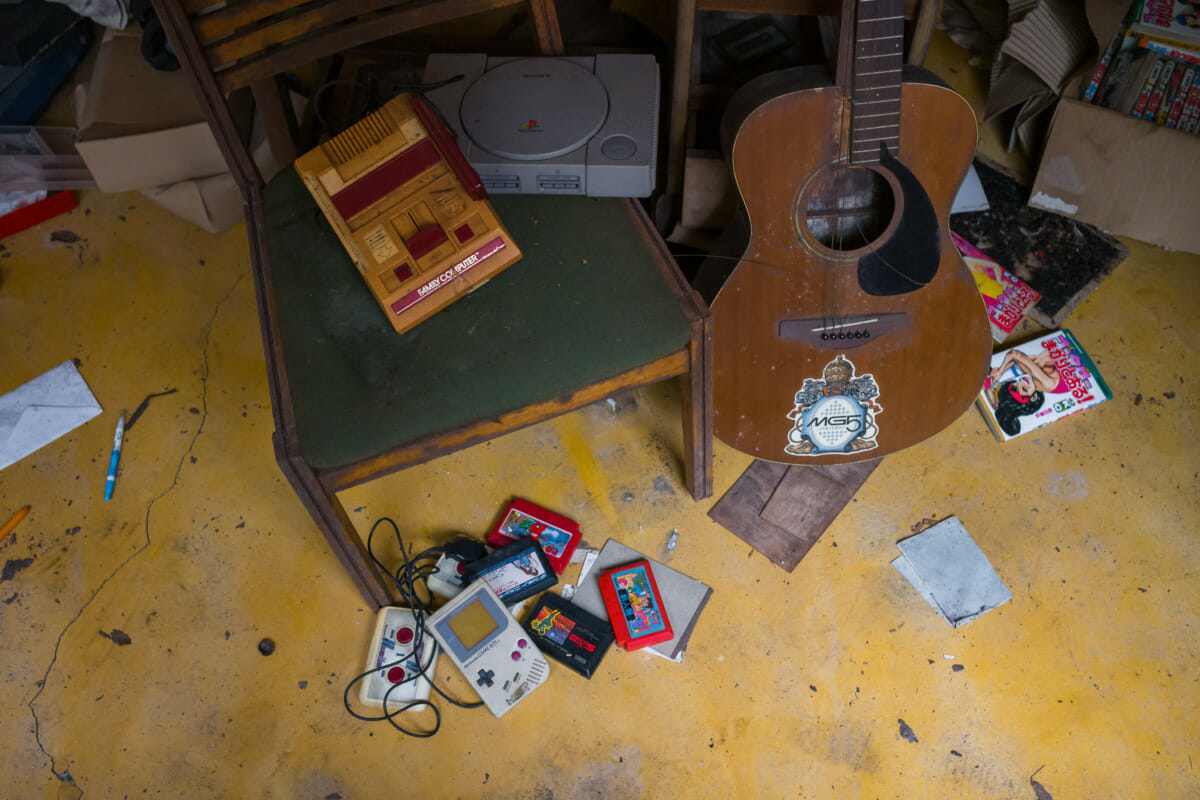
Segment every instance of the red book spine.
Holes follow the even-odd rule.
[[[1166,90],[1173,70],[1173,64],[1169,62],[1163,65],[1163,69],[1144,109],[1141,118],[1147,120],[1152,120]]]
[[[1155,124],[1164,125],[1168,119],[1170,108],[1179,89],[1185,70],[1183,63],[1177,63],[1172,73],[1165,93],[1154,116]]]
[[[1151,71],[1138,95],[1136,102],[1131,112],[1132,116],[1140,118],[1145,110],[1151,94],[1161,72],[1164,64],[1163,59],[1159,59],[1153,66]]]
[[[1191,67],[1185,73],[1167,116],[1166,126],[1170,128],[1177,128],[1191,88],[1194,82],[1196,71],[1196,67]]]
[[[1190,133],[1194,131],[1200,114],[1200,81],[1194,81],[1192,88],[1189,92],[1182,111],[1180,121],[1178,125],[1179,129]]]
[[[71,210],[77,206],[77,202],[72,192],[64,191],[50,195],[30,205],[24,206],[0,217],[0,240]]]

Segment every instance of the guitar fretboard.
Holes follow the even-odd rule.
[[[850,146],[850,162],[859,166],[879,163],[880,144],[885,144],[894,155],[899,146],[901,80],[904,26],[904,0],[858,0],[855,26],[854,55],[852,66],[852,104]]]

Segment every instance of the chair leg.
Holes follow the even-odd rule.
[[[693,322],[693,339],[689,346],[691,367],[687,375],[681,376],[683,432],[686,483],[694,498],[699,501],[713,494],[713,471],[712,370],[712,334],[711,319],[706,316]]]
[[[547,56],[562,55],[564,51],[564,47],[557,16],[554,0],[530,0],[529,4],[536,37],[539,54]]]
[[[296,455],[289,453],[277,431],[273,436],[273,440],[277,462],[294,490],[370,607],[374,610],[394,602],[387,584],[368,554],[362,540],[336,496],[322,486],[313,470]]]
[[[251,87],[257,108],[263,122],[268,140],[273,153],[281,164],[291,164],[297,157],[296,143],[299,137],[299,129],[287,92],[278,76],[254,82]]]

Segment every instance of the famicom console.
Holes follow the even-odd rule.
[[[298,158],[294,166],[350,255],[391,325],[402,334],[521,258],[521,253],[489,205],[483,184],[432,107],[418,97],[401,94],[339,135]]]

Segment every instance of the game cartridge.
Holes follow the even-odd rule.
[[[566,568],[581,538],[581,532],[576,522],[520,498],[514,500],[507,506],[487,538],[488,543],[496,547],[501,547],[525,538],[535,540],[545,553],[557,574],[561,574]]]
[[[590,679],[613,641],[614,635],[610,624],[553,593],[548,593],[540,597],[530,613],[524,626],[542,652]]]
[[[627,651],[671,640],[674,635],[656,582],[649,561],[639,560],[620,567],[608,570],[601,574],[598,579],[601,595],[609,614],[610,620],[617,643]]]
[[[485,581],[505,605],[512,605],[552,587],[557,583],[557,575],[545,554],[537,543],[529,539],[522,540],[502,548],[483,558],[466,564],[462,576],[468,586],[478,579]]]

